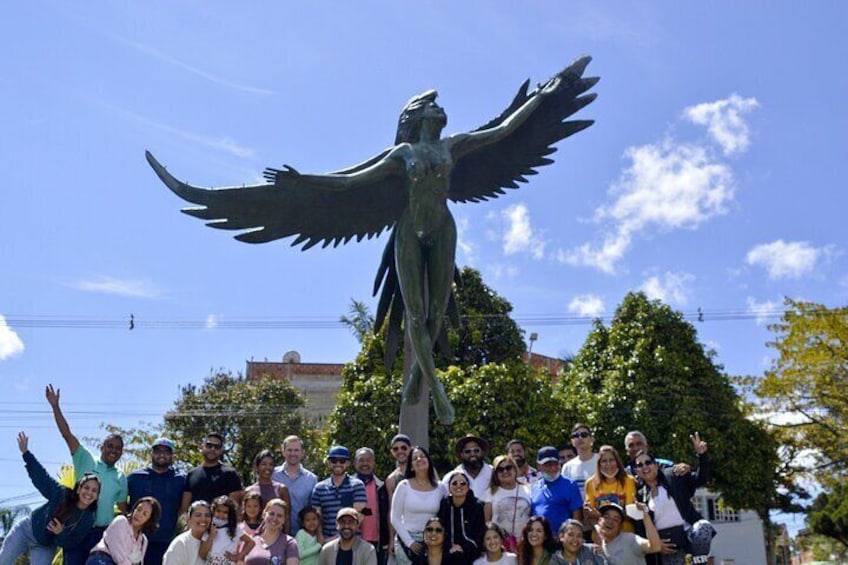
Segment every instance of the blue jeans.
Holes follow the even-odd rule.
[[[40,545],[33,535],[31,516],[16,522],[8,533],[0,549],[0,565],[13,565],[18,557],[30,552],[30,565],[51,565],[56,552],[56,547]]]

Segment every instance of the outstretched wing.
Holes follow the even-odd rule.
[[[387,176],[376,181],[356,182],[343,189],[329,189],[303,177],[293,177],[274,183],[215,189],[200,188],[177,180],[147,151],[146,158],[158,176],[172,191],[185,200],[203,207],[182,209],[184,213],[208,221],[207,225],[218,229],[243,230],[235,239],[250,243],[263,243],[295,235],[293,246],[303,244],[304,250],[322,242],[324,247],[375,236],[394,224],[406,206],[406,194],[401,176]],[[332,174],[350,174],[372,165],[386,155],[387,151],[361,164]]]
[[[492,198],[505,193],[504,188],[518,188],[517,182],[527,182],[526,175],[538,174],[535,168],[553,163],[549,156],[557,150],[553,145],[559,141],[590,126],[593,120],[564,120],[594,100],[595,93],[585,94],[599,79],[595,77],[583,78],[583,72],[592,58],[584,55],[555,76],[561,81],[555,91],[547,95],[524,122],[508,135],[496,142],[479,148],[458,159],[452,172],[449,198],[455,202],[475,202]],[[500,124],[532,97],[537,95],[538,88],[528,94],[529,78],[521,87],[510,105],[502,114],[477,130],[489,129]]]

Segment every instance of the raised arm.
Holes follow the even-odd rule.
[[[644,547],[644,553],[658,553],[662,548],[662,541],[657,529],[652,520],[648,506],[640,501],[636,503],[637,509],[643,512],[643,522],[647,537],[648,543],[647,547]]]
[[[54,417],[57,427],[66,443],[72,456],[80,446],[78,438],[72,433],[68,423],[64,416],[60,407],[60,389],[54,389],[53,384],[48,384],[45,390],[45,396],[52,409]]]
[[[18,446],[22,454],[25,464],[27,472],[33,484],[44,497],[51,501],[63,500],[65,489],[54,479],[49,474],[35,457],[28,449],[28,438],[24,431],[20,431],[17,437]]]

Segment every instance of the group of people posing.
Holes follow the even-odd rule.
[[[60,407],[60,392],[49,385],[45,393],[58,427],[72,455],[76,480],[74,488],[66,488],[51,477],[29,450],[29,439],[23,431],[17,437],[29,477],[48,501],[15,524],[0,547],[0,565],[13,565],[19,556],[28,552],[32,565],[49,565],[61,547],[65,565],[388,565],[474,565],[659,564],[706,563],[714,531],[691,504],[693,492],[708,481],[711,469],[706,445],[695,431],[691,440],[698,459],[697,468],[660,459],[649,452],[646,437],[636,430],[627,434],[624,445],[629,460],[626,465],[614,447],[605,444],[595,453],[592,431],[585,423],[573,426],[569,445],[541,447],[537,452],[537,468],[530,466],[525,443],[514,439],[488,464],[490,446],[485,439],[469,434],[455,443],[458,466],[440,478],[426,449],[399,433],[388,445],[397,467],[383,480],[375,475],[375,452],[366,446],[352,453],[344,446],[331,446],[326,457],[331,475],[322,481],[302,465],[304,443],[296,436],[287,436],[282,445],[283,463],[277,467],[274,452],[262,451],[254,458],[255,483],[244,488],[236,470],[223,464],[224,437],[211,432],[200,442],[204,463],[184,474],[173,468],[175,444],[165,437],[151,443],[151,465],[125,476],[114,466],[123,453],[123,440],[117,435],[106,436],[96,458],[72,433]]]

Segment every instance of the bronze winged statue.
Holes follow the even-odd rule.
[[[591,58],[585,55],[544,83],[528,93],[529,81],[525,81],[507,109],[491,121],[471,132],[440,137],[448,118],[437,102],[435,89],[413,97],[402,110],[394,145],[359,165],[325,174],[302,174],[286,164],[282,169],[267,168],[264,173],[267,184],[211,189],[195,187],[177,180],[147,151],[146,158],[159,177],[177,196],[202,207],[182,209],[185,213],[207,221],[209,227],[243,231],[235,238],[252,244],[294,236],[293,247],[302,244],[304,250],[321,243],[323,247],[376,236],[392,228],[375,281],[374,295],[382,288],[375,320],[376,331],[388,320],[386,336],[386,367],[391,369],[404,325],[414,354],[402,401],[412,404],[419,402],[422,376],[430,384],[437,416],[444,425],[454,422],[454,411],[436,374],[433,350],[446,348],[445,317],[458,318],[453,293],[457,231],[446,201],[477,202],[495,198],[537,172],[536,168],[553,163],[554,144],[594,123],[589,120],[565,120],[596,98],[589,90],[599,79],[582,75]]]

